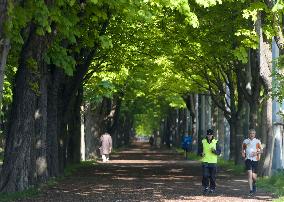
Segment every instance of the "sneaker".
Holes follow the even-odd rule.
[[[251,190],[250,189],[249,196],[253,196],[254,194],[253,190]]]
[[[214,194],[215,193],[215,189],[210,189],[209,192],[210,194]]]
[[[203,193],[205,195],[209,192],[209,188],[204,188]]]

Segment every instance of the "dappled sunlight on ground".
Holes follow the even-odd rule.
[[[166,202],[175,201],[210,201],[223,202],[228,201],[232,202],[237,201],[272,201],[272,195],[261,191],[253,198],[248,197],[248,188],[245,176],[236,176],[224,171],[218,173],[216,194],[209,196],[202,196],[201,179],[201,168],[199,162],[183,160],[182,156],[170,150],[164,150],[160,149],[155,152],[146,149],[147,145],[143,145],[143,152],[136,148],[126,151],[121,152],[116,155],[111,155],[111,161],[107,163],[101,163],[80,169],[76,174],[65,179],[57,185],[44,190],[43,194],[35,199],[29,199],[25,201],[34,201],[38,202],[43,201],[69,201],[101,201],[105,202],[118,201],[136,202],[145,201],[162,201]]]

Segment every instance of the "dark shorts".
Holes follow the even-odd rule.
[[[257,173],[258,161],[253,161],[249,159],[245,160],[246,171],[247,170],[252,170],[253,173]]]

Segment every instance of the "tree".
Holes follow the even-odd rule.
[[[10,48],[10,42],[6,32],[5,32],[5,26],[7,32],[7,28],[8,10],[8,1],[6,0],[1,0],[0,3],[0,106],[2,106],[3,89],[4,77],[4,73],[7,59],[9,50]]]

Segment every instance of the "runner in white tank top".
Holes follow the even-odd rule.
[[[249,132],[249,138],[248,138],[243,141],[242,150],[242,157],[245,158],[245,163],[246,169],[248,173],[248,181],[250,190],[249,194],[253,196],[256,192],[256,186],[257,172],[258,162],[260,159],[260,154],[262,153],[262,149],[260,140],[256,138],[255,139],[256,133],[257,132],[253,129],[250,129]]]

